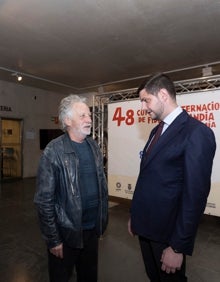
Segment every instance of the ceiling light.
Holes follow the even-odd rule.
[[[12,76],[16,76],[18,82],[19,80],[19,82],[22,81],[22,76],[20,74],[16,73],[12,73]]]
[[[17,75],[17,80],[20,81],[22,80],[22,76],[21,75]]]

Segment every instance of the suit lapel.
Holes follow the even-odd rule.
[[[184,126],[188,117],[188,115],[186,111],[183,111],[170,125],[161,136],[157,142],[154,146],[146,159],[141,162],[141,168],[144,168],[160,151],[165,147],[167,143],[175,137],[178,132],[180,132]],[[151,138],[150,137],[145,147],[144,152],[145,152]],[[155,127],[152,131],[150,136],[152,136],[154,133],[157,127]]]

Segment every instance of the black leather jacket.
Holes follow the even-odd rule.
[[[53,140],[48,144],[43,153],[40,160],[37,177],[37,189],[35,194],[34,201],[37,207],[39,218],[41,231],[49,249],[54,247],[65,241],[70,247],[79,248],[83,247],[82,242],[82,212],[81,199],[78,178],[78,159],[75,153],[68,134],[66,132],[65,134]],[[108,195],[106,179],[103,168],[103,158],[97,143],[90,137],[86,138],[86,140],[91,147],[95,160],[97,172],[97,176],[99,185],[99,214],[96,225],[97,233],[100,236],[106,229],[108,218]]]

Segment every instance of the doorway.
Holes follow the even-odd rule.
[[[0,121],[1,138],[0,142],[1,146],[1,180],[13,179],[22,178],[22,153],[21,155],[22,149],[22,120],[16,119],[1,118]]]

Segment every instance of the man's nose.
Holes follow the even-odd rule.
[[[88,122],[92,122],[92,119],[90,115],[88,115],[87,114],[86,119]]]

